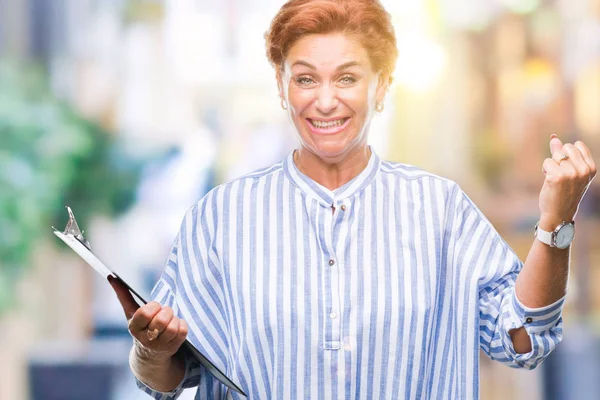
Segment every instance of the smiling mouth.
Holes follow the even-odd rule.
[[[306,118],[307,124],[312,133],[319,135],[332,135],[340,132],[346,129],[351,118],[349,117],[345,117],[334,120],[326,121],[314,119]]]
[[[308,120],[315,128],[324,129],[325,129],[342,126],[346,121],[348,119],[347,117],[331,121],[326,121],[328,122],[323,121],[308,119]]]

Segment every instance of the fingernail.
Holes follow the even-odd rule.
[[[551,134],[550,139],[557,138],[558,138],[558,135],[554,134]]]

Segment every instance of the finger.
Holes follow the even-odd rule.
[[[165,306],[155,315],[148,325],[147,330],[150,332],[155,332],[153,336],[160,337],[163,332],[167,327],[173,319],[174,315],[173,311],[171,307]]]
[[[575,164],[570,158],[566,158],[561,161],[555,160],[561,173],[561,175],[568,176],[573,176],[573,177],[579,174],[580,172],[576,169]]]
[[[186,340],[189,330],[189,326],[185,320],[181,319],[180,320],[180,324],[178,333],[175,339],[173,339],[173,342],[178,344],[181,346],[182,343]]]
[[[555,160],[551,158],[546,158],[543,163],[543,171],[546,175],[546,178],[556,177],[560,175],[561,173],[559,166]]]
[[[174,317],[160,335],[158,340],[162,343],[168,343],[172,341],[172,340],[176,338],[179,331],[180,323],[181,319]]]
[[[568,156],[564,150],[564,146],[563,149],[557,151],[552,154],[551,158],[556,162],[558,166],[564,166],[567,164],[565,163],[568,159]]]
[[[563,150],[569,157],[569,159],[564,161],[569,161],[573,166],[575,170],[582,174],[589,174],[589,168],[587,164],[584,160],[582,155],[578,148],[576,148],[572,143],[568,143],[563,145]]]
[[[143,330],[145,330],[154,317],[160,312],[162,308],[161,304],[155,301],[153,301],[139,308],[134,314],[132,318],[129,323],[129,328],[132,333],[136,334]]]
[[[561,140],[557,136],[553,134],[552,136],[551,134],[550,144],[549,142],[551,154],[553,155],[558,151],[562,149],[563,144]]]
[[[130,320],[139,307],[140,307],[131,294],[128,288],[118,279],[114,277],[109,275],[107,279],[115,292],[120,303],[124,311],[127,320]]]
[[[593,175],[595,175],[596,169],[596,165],[592,157],[591,153],[589,149],[584,143],[580,141],[575,141],[574,145],[581,153],[583,158],[586,163],[590,168]]]

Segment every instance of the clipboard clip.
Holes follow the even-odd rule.
[[[65,208],[67,209],[69,215],[69,219],[63,232],[64,235],[71,235],[76,239],[89,250],[91,250],[91,245],[87,239],[83,235],[83,231],[81,231],[78,225],[74,215],[70,207],[66,206]],[[57,231],[57,229],[53,227],[54,230]]]

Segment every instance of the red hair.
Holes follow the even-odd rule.
[[[374,71],[382,74],[383,82],[391,83],[391,75],[394,69],[398,53],[396,45],[396,40],[390,14],[386,11],[378,0],[290,0],[283,5],[271,23],[269,30],[265,33],[267,57],[279,76],[283,69],[283,65],[289,50],[296,41],[309,34],[322,34],[338,32],[356,37],[366,50]]]

